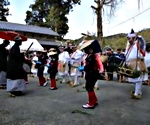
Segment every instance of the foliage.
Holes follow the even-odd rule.
[[[7,18],[6,17],[11,14],[9,14],[9,9],[5,7],[11,4],[10,3],[8,0],[0,0],[0,21],[7,21]]]
[[[25,20],[27,24],[32,25],[36,25],[41,26],[48,27],[55,31],[63,37],[68,31],[69,27],[67,23],[68,23],[68,18],[65,16],[71,11],[73,11],[73,5],[78,4],[80,4],[81,1],[79,0],[35,0],[35,3],[31,5],[30,4],[31,11],[28,10],[26,13],[26,18]]]
[[[127,34],[125,34],[119,33],[121,34],[111,35],[113,36],[108,36],[103,38],[104,40],[104,47],[107,46],[111,46],[115,51],[118,47],[119,48],[125,49],[127,41],[127,37],[126,39]],[[145,38],[146,43],[150,43],[150,29],[145,29],[140,31],[136,34],[143,36],[144,40]],[[82,37],[80,38],[73,41],[73,42],[78,45],[83,39]]]

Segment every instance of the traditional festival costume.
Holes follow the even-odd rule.
[[[7,60],[8,54],[9,54],[7,49],[5,48],[9,43],[9,41],[8,40],[4,40],[2,44],[0,46],[0,89],[6,89],[6,80],[7,82],[6,77],[7,64]]]
[[[10,50],[9,57],[8,56],[7,71],[7,76],[6,74],[7,80],[7,87],[6,91],[10,92],[10,96],[13,97],[22,95],[22,91],[23,93],[26,89],[26,86],[24,78],[26,74],[26,72],[23,68],[23,64],[25,60],[24,55],[23,53],[20,53],[20,49],[19,46],[21,45],[22,41],[21,41],[22,39],[21,38],[17,36],[15,39],[15,43]]]
[[[91,109],[96,108],[94,107],[98,104],[97,102],[97,98],[94,91],[94,86],[96,82],[98,79],[99,73],[102,72],[103,72],[104,68],[103,70],[103,65],[99,57],[97,53],[97,49],[101,49],[99,48],[94,48],[94,41],[92,40],[90,41],[88,41],[82,45],[81,45],[80,49],[82,50],[84,49],[86,54],[88,54],[86,59],[86,63],[84,67],[85,68],[79,67],[79,70],[81,70],[81,69],[85,71],[85,74],[86,86],[85,86],[88,93],[88,100],[87,104],[83,105],[83,108],[88,109],[88,108]],[[93,52],[90,52],[91,51]]]
[[[92,39],[94,38],[91,36],[84,36],[84,37],[83,41],[79,44],[80,47],[84,45],[83,44],[89,41],[89,40],[92,41],[91,46],[93,46],[95,52],[94,52],[96,56],[100,56],[98,57],[100,58],[102,51],[102,50],[100,46],[100,45],[96,39]],[[99,90],[99,83],[97,80],[94,87],[96,90]],[[82,59],[85,60],[87,58],[84,58],[88,55],[84,55],[86,56]],[[85,85],[82,86],[85,87]],[[82,61],[84,62],[86,61]]]
[[[129,39],[125,53],[126,55],[126,60],[125,60],[127,65],[138,71],[146,71],[146,67],[144,62],[145,50],[146,45],[144,40],[141,36],[137,36],[137,33],[136,35],[132,29],[131,33],[128,34],[127,37]],[[142,91],[142,83],[144,74],[143,73],[137,78],[128,78],[128,82],[136,83],[135,84],[135,90],[131,92],[131,98],[136,99],[141,99]],[[131,38],[133,43],[131,44],[129,44]]]
[[[49,52],[48,55],[49,56],[51,57],[51,60],[49,64],[48,73],[50,73],[50,89],[52,90],[56,90],[57,89],[56,82],[56,78],[55,80],[56,76],[56,75],[58,71],[58,56],[57,52]]]
[[[41,53],[40,51],[41,55],[39,55],[38,59],[38,63],[37,61],[35,66],[37,69],[37,74],[39,81],[39,85],[41,86],[45,86],[43,85],[47,83],[47,82],[43,74],[44,74],[44,70],[45,66],[47,63],[47,58],[45,54],[45,51],[41,51]]]
[[[32,63],[31,72],[34,74],[31,76],[36,77],[37,77],[37,68],[35,68],[36,63],[34,63],[38,61],[38,57],[36,52],[34,52],[33,55],[32,59]]]
[[[148,71],[148,73],[145,73],[144,77],[144,81],[146,81],[145,85],[146,83],[146,85],[150,85],[150,50],[148,50],[148,47],[150,49],[150,46],[147,45],[146,49],[147,47],[146,51],[147,50],[145,54],[144,60]]]
[[[66,51],[64,51],[64,46],[60,46],[59,49],[62,49],[62,53],[61,51],[58,57],[58,75],[62,76],[63,78],[62,83],[65,83],[66,82],[66,78],[68,77],[70,82],[70,78],[69,71],[68,63],[70,60],[70,56],[68,52]]]
[[[77,68],[77,67],[81,66],[82,57],[84,53],[83,52],[79,50],[75,50],[71,55],[71,61],[70,59],[71,69],[70,76],[73,77],[74,77],[72,83],[71,81],[71,86],[74,87],[79,85],[79,76],[83,75],[81,73]],[[76,47],[75,45],[74,47]]]

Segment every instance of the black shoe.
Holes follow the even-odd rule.
[[[57,88],[51,87],[48,89],[53,90],[57,90]]]
[[[98,106],[98,103],[95,103],[94,107],[95,105],[95,107]]]
[[[0,89],[6,89],[6,85],[0,85]]]

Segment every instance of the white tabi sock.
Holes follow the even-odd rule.
[[[97,88],[99,87],[99,84],[98,80],[97,80],[94,87]]]
[[[56,74],[55,78],[57,81],[58,76]]]
[[[79,85],[79,78],[80,77],[76,76],[74,78],[74,83],[75,85]]]
[[[136,96],[140,94],[141,96],[142,92],[141,89],[142,91],[142,82],[139,82],[135,84],[135,91],[134,95],[136,95]]]

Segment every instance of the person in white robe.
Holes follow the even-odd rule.
[[[34,52],[33,55],[32,61],[32,65],[31,72],[33,73],[33,77],[37,77],[37,69],[35,67],[37,60],[38,62],[38,57],[36,52]]]
[[[145,48],[146,47],[144,39],[140,36],[139,36],[135,33],[134,32],[133,28],[131,31],[132,32],[127,35],[128,40],[127,47],[125,52],[126,56],[126,63],[128,66],[132,66],[136,68],[137,70],[142,71],[146,70],[146,68],[144,64]],[[137,78],[128,78],[128,82],[134,83],[135,85],[135,89],[129,94],[131,94],[131,98],[134,99],[141,99],[142,95],[142,86],[143,76],[144,78],[143,73]]]
[[[83,75],[82,74],[78,69],[79,65],[80,67],[81,65],[82,58],[84,54],[81,50],[78,50],[76,45],[75,45],[73,46],[72,47],[73,53],[71,54],[71,58],[70,62],[71,66],[71,71],[70,76],[73,77],[73,78],[70,84],[72,87],[75,87],[79,85],[79,76]]]
[[[150,45],[147,45],[146,48],[146,53],[144,59],[146,66],[146,67],[148,71],[148,73],[145,73],[144,78],[143,82],[144,80],[145,83],[143,84],[150,85]]]
[[[69,74],[69,70],[68,63],[70,60],[70,56],[68,52],[63,50],[66,48],[64,46],[60,46],[59,49],[60,53],[58,57],[58,75],[62,77],[63,78],[61,82],[61,83],[65,83],[67,79],[69,80],[68,83],[69,83],[71,79]]]

